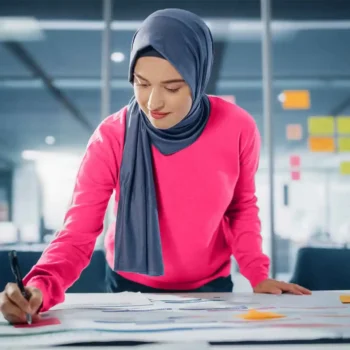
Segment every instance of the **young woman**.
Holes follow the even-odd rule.
[[[130,63],[129,78],[134,88],[134,97],[126,107],[105,119],[99,126],[90,139],[78,173],[71,205],[66,215],[63,228],[47,248],[38,262],[25,278],[24,282],[31,295],[29,303],[23,298],[15,284],[9,284],[1,296],[0,306],[5,318],[12,322],[25,322],[25,312],[36,315],[39,309],[44,311],[64,300],[64,293],[78,278],[89,262],[98,236],[102,231],[105,212],[111,195],[115,190],[117,211],[116,225],[109,228],[105,242],[107,265],[106,289],[110,292],[132,291],[149,292],[231,292],[233,287],[230,275],[231,255],[235,257],[242,273],[250,282],[255,293],[276,293],[289,292],[297,294],[311,293],[300,286],[269,279],[269,258],[263,254],[254,179],[258,167],[260,144],[259,133],[253,118],[244,110],[219,98],[205,94],[213,62],[213,43],[210,31],[200,18],[189,12],[177,9],[168,9],[155,12],[146,19],[133,38]]]

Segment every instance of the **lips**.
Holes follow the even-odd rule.
[[[163,113],[154,111],[150,111],[151,116],[155,119],[161,119],[167,116],[170,113]]]

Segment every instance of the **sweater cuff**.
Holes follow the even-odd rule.
[[[38,309],[38,313],[40,312],[44,312],[49,310],[51,306],[50,303],[50,297],[48,294],[45,282],[38,278],[34,278],[25,283],[25,285],[28,287],[33,287],[38,289],[41,291],[43,300],[42,303],[41,307]]]
[[[252,287],[253,288],[254,288],[260,283],[265,280],[269,278],[269,276],[268,272],[263,271],[255,274],[249,278],[249,281]]]

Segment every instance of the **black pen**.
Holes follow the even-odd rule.
[[[16,282],[24,298],[29,301],[30,297],[30,294],[25,290],[21,275],[20,270],[17,254],[17,253],[14,249],[13,251],[9,252],[9,256],[10,260],[11,268],[16,280]],[[28,324],[32,324],[32,318],[31,314],[26,313],[26,319]]]

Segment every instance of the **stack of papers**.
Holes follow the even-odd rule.
[[[350,305],[342,304],[337,293],[315,293],[311,296],[240,294],[180,294],[176,295],[129,293],[117,294],[92,294],[86,295],[76,294],[68,295],[64,303],[43,314],[40,321],[31,325],[10,325],[4,320],[0,320],[0,349],[26,345],[37,346],[71,344],[84,342],[115,341],[175,342],[181,341],[192,342],[226,341],[224,342],[311,340],[326,338],[334,339],[350,337]]]

